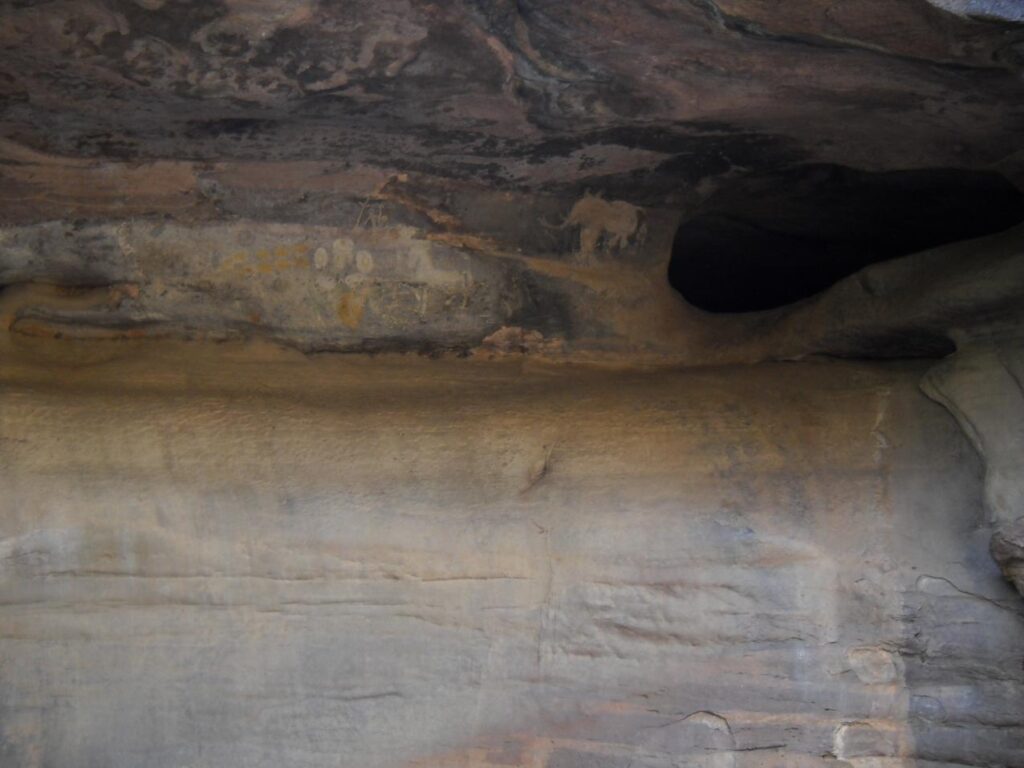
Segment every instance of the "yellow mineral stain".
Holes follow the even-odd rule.
[[[342,323],[347,327],[351,329],[357,328],[361,323],[364,313],[364,309],[365,295],[363,291],[351,291],[342,295],[339,301],[337,309],[337,314]]]
[[[222,273],[232,273],[239,275],[267,274],[294,269],[307,269],[310,265],[307,256],[311,249],[307,242],[277,245],[273,249],[263,248],[251,254],[245,251],[234,252],[222,263],[218,271]],[[257,262],[253,266],[252,261]]]

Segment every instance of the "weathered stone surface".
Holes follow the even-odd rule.
[[[566,4],[525,0],[17,0],[0,6],[0,766],[16,768],[684,768],[934,768],[1024,766],[1024,534],[1024,346],[1024,209],[1024,31],[1016,4],[997,0],[588,0]],[[742,226],[760,247],[780,231],[798,260],[760,248],[742,307],[769,311],[713,315],[687,303],[667,279],[679,226],[713,214],[731,238]],[[716,239],[697,266],[719,266],[725,294],[732,276]],[[759,296],[785,270],[808,269],[783,295]],[[821,169],[855,189],[833,200]]]
[[[79,157],[221,161],[227,158],[313,160],[390,166],[514,188],[602,188],[635,203],[749,167],[766,169],[801,161],[835,162],[867,168],[980,167],[999,162],[1021,150],[1022,32],[1013,2],[945,2],[943,11],[922,0],[791,0],[783,4],[751,0],[558,3],[494,0],[437,4],[405,0],[338,2],[303,0],[135,2],[131,0],[48,1],[8,3],[0,30],[0,134],[39,149]]]
[[[928,372],[922,383],[925,392],[949,409],[977,449],[985,464],[985,505],[989,521],[996,529],[991,542],[991,552],[1006,576],[1024,595],[1024,394],[1021,383],[1024,379],[1024,341],[1003,338],[983,346],[968,346]]]
[[[665,280],[672,236],[671,219],[647,216],[643,240],[614,247],[602,239],[594,254],[580,251],[583,234],[573,233],[568,251],[521,253],[494,239],[475,239],[468,250],[459,231],[439,232],[385,220],[364,224],[356,210],[349,226],[322,227],[254,222],[176,224],[144,221],[84,225],[57,221],[0,230],[0,282],[8,286],[0,296],[0,315],[15,335],[114,335],[223,338],[264,337],[308,351],[367,351],[492,352],[503,328],[538,339],[529,351],[560,359],[604,358],[697,365],[799,358],[820,353],[846,357],[942,357],[964,343],[1000,336],[1024,324],[1024,227],[870,266],[809,300],[762,313],[712,316],[686,305]],[[109,292],[69,302],[67,292],[108,285]]]
[[[74,340],[41,339],[5,357],[0,415],[2,567],[0,736],[5,764],[31,767],[298,766],[803,766],[1017,765],[1024,759],[1021,603],[987,554],[979,460],[951,417],[916,389],[925,364],[806,363],[653,374],[415,358],[308,357],[233,344],[183,346],[149,340],[102,364],[53,367]]]
[[[947,282],[927,291],[935,261],[877,271],[795,311],[713,322],[684,303],[664,282],[676,225],[746,180],[832,162],[852,173],[908,169],[950,174],[969,169],[1024,180],[1023,31],[996,3],[947,3],[944,11],[921,0],[660,2],[511,3],[500,0],[452,3],[263,0],[255,4],[190,0],[9,3],[0,13],[0,286],[38,282],[63,286],[131,284],[138,288],[114,307],[70,317],[19,301],[21,331],[98,334],[107,332],[217,338],[262,336],[306,350],[424,350],[465,354],[504,330],[544,339],[529,348],[542,354],[716,364],[818,354],[939,356],[952,350],[951,332],[996,311],[1002,322],[1017,273],[1007,266],[995,286],[974,261],[980,245],[937,260]],[[960,297],[947,314],[937,290]],[[358,271],[359,252],[373,260],[372,274]]]
[[[999,564],[1007,578],[1024,594],[1024,520],[1019,519],[1011,523],[1004,525],[992,535],[991,550],[994,558]]]
[[[965,16],[972,16],[980,18],[1005,20],[1019,22],[1024,22],[1024,7],[1013,0],[929,0],[934,6]]]

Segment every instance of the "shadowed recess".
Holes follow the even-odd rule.
[[[784,173],[740,181],[713,195],[694,216],[682,222],[675,236],[668,273],[670,284],[691,304],[706,311],[722,313],[758,311],[780,307],[814,295],[868,265],[953,242],[999,232],[1024,220],[1024,194],[998,173],[937,169],[871,173],[840,166],[817,165],[798,168]]]

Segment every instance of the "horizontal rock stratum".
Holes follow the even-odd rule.
[[[0,4],[0,768],[1024,768],[1024,0],[11,0]]]
[[[5,764],[24,766],[638,766],[1018,765],[1024,758],[1021,598],[1002,580],[980,531],[981,464],[951,417],[918,391],[923,364],[801,363],[689,372],[636,373],[510,362],[316,358],[236,346],[152,344],[143,353],[74,371],[8,361],[2,368],[2,574],[3,753]]]

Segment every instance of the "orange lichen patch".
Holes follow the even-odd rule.
[[[366,294],[365,289],[361,290],[348,292],[342,295],[337,306],[337,315],[341,322],[347,327],[351,329],[355,329],[361,324],[365,310],[365,302]]]

